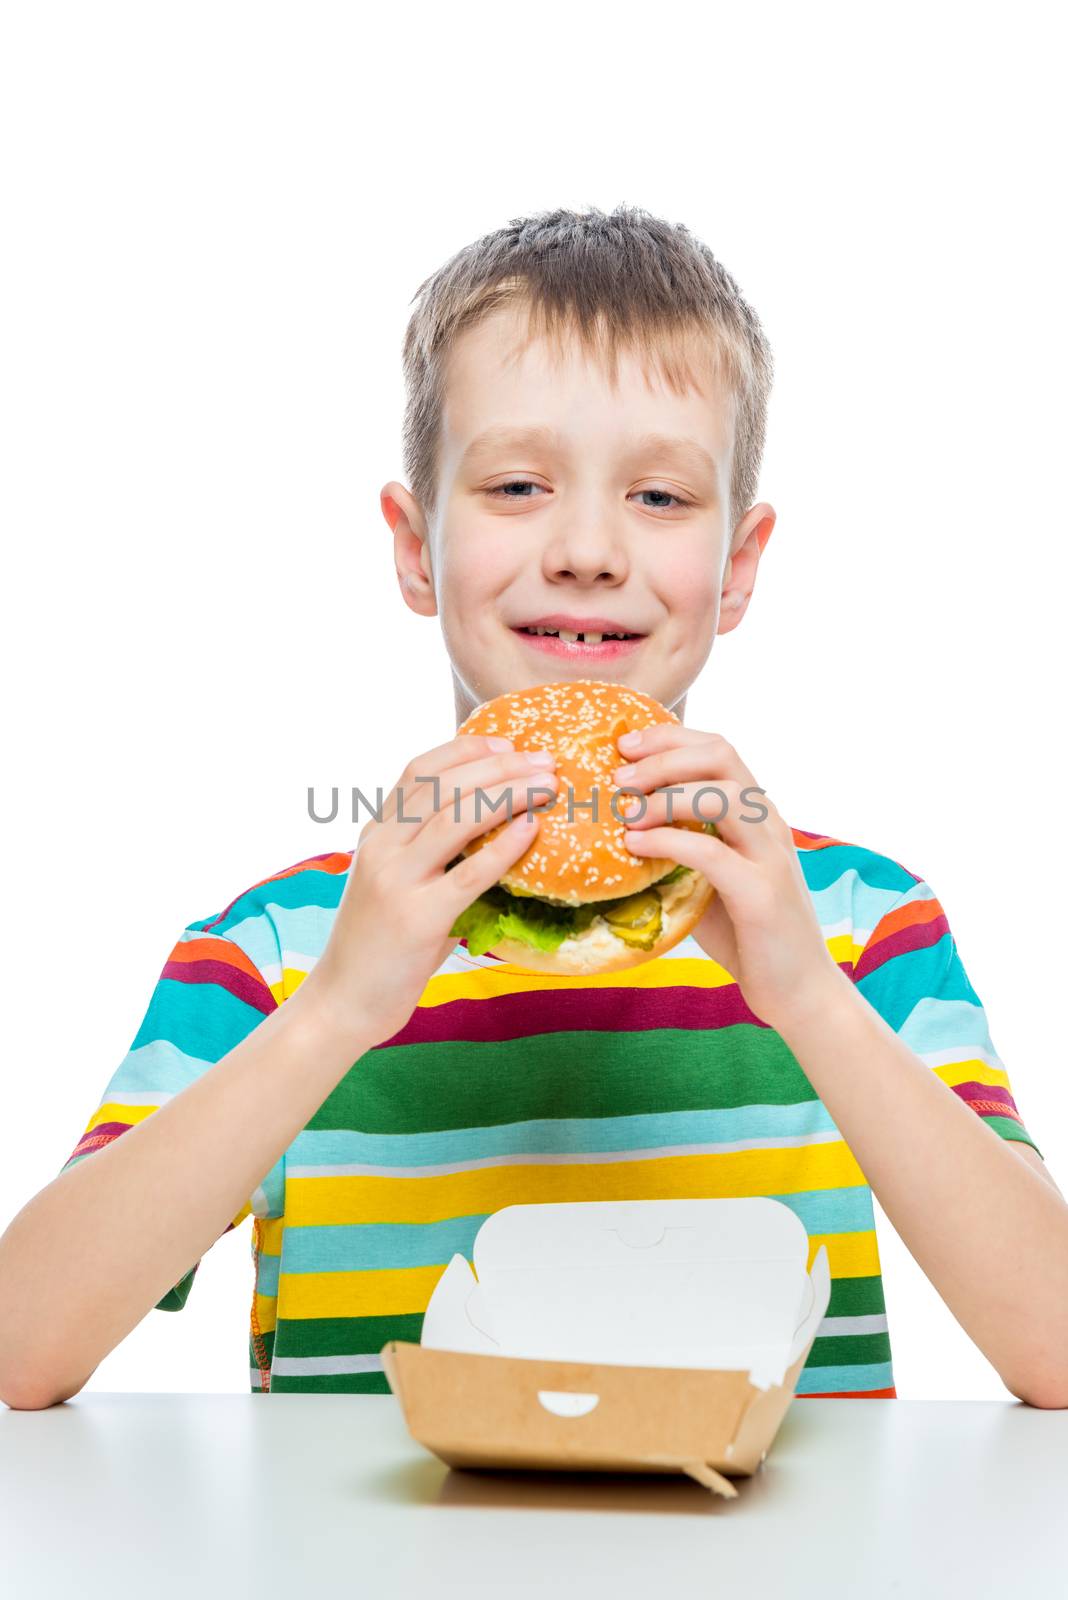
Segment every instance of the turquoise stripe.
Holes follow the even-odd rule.
[[[284,1150],[259,1186],[263,1191],[267,1207],[266,1211],[255,1211],[254,1214],[264,1218],[276,1219],[284,1215],[285,1207],[285,1179],[287,1159],[287,1154]]]
[[[153,1042],[168,1041],[182,1053],[213,1064],[243,1040],[263,1019],[263,1012],[235,996],[219,984],[161,978],[155,986],[145,1017],[131,1047],[131,1051]]]
[[[809,1137],[838,1131],[821,1100],[779,1106],[761,1104],[720,1110],[696,1109],[665,1113],[623,1115],[615,1117],[529,1120],[489,1126],[407,1134],[376,1134],[344,1129],[300,1131],[289,1148],[290,1167],[364,1165],[405,1168],[463,1162],[500,1156],[548,1152],[603,1153],[699,1143],[734,1142],[749,1144],[760,1138]]]
[[[446,1264],[456,1252],[472,1260],[475,1236],[487,1214],[448,1219],[431,1224],[353,1224],[289,1226],[284,1243],[286,1274],[413,1268]],[[842,1189],[773,1196],[789,1206],[810,1234],[864,1232],[875,1227],[870,1190],[866,1185]]]
[[[266,909],[320,906],[336,909],[347,880],[347,873],[339,874],[324,871],[317,867],[307,867],[300,872],[260,885],[241,894],[222,918],[218,913],[190,926],[213,932],[229,932],[231,928],[247,919],[265,915]]]
[[[166,1039],[158,1039],[130,1050],[114,1071],[100,1102],[121,1098],[127,1093],[150,1094],[163,1098],[177,1093],[201,1076],[213,1063],[184,1053]]]
[[[475,1235],[488,1214],[449,1219],[429,1224],[361,1224],[287,1227],[284,1246],[286,1276],[304,1273],[402,1269],[446,1264],[456,1252],[472,1260]]]
[[[335,916],[335,910],[316,907],[303,907],[294,909],[278,908],[272,910],[279,950],[319,956],[326,944]]]
[[[798,853],[806,882],[811,890],[825,890],[841,878],[852,873],[865,884],[873,888],[893,890],[897,894],[902,894],[916,881],[911,874],[886,857],[858,846],[847,844],[839,844],[813,850],[800,849]]]
[[[280,946],[273,926],[269,918],[263,914],[249,917],[229,927],[226,937],[247,955],[261,973],[267,968],[278,964],[280,960]],[[212,930],[212,937],[219,930]]]
[[[892,1363],[885,1363],[827,1366],[802,1369],[796,1389],[797,1396],[812,1393],[838,1393],[854,1390],[876,1390],[893,1386]]]
[[[854,877],[852,897],[840,896],[838,885],[828,890],[815,892],[811,896],[822,926],[827,927],[848,919],[855,933],[866,933],[873,930],[891,907],[934,898],[927,884],[916,885],[914,892],[902,897],[892,889],[869,885]]]
[[[258,1292],[266,1296],[276,1297],[278,1293],[280,1260],[280,1255],[272,1255],[260,1253],[256,1277],[256,1287]]]
[[[994,1054],[986,1013],[980,1004],[947,998],[926,997],[918,999],[901,1029],[900,1036],[917,1053],[929,1053],[963,1047],[981,1049]]]
[[[918,949],[903,951],[884,960],[881,966],[857,979],[857,988],[894,1028],[900,1028],[920,999],[930,996],[943,1001],[962,1000],[978,1006],[979,1001],[956,952],[952,936],[947,931],[932,945]]]

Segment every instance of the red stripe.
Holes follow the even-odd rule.
[[[854,972],[854,980],[858,981],[880,967],[895,956],[933,946],[950,932],[948,921],[940,909],[929,921],[917,921],[895,933],[876,939],[874,933],[860,958]]]
[[[213,960],[200,960],[189,962],[168,960],[161,974],[161,978],[189,984],[208,983],[217,985],[265,1015],[277,1008],[277,1002],[262,980],[255,980],[228,962]]]
[[[749,1009],[736,983],[710,989],[688,986],[660,988],[584,988],[523,991],[476,1000],[460,999],[435,1005],[418,1007],[403,1028],[377,1048],[447,1041],[494,1042],[565,1031],[633,1032],[660,1029],[715,1029],[746,1023],[764,1029],[768,1026]]]
[[[93,1149],[101,1148],[123,1133],[127,1132],[132,1125],[119,1122],[111,1122],[98,1124],[83,1134],[64,1166],[76,1157]]]
[[[1013,1098],[1009,1092],[999,1086],[984,1084],[972,1081],[951,1086],[956,1094],[966,1101],[981,1114],[992,1114],[1007,1115],[1023,1123]]]

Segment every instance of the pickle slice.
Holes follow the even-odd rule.
[[[651,890],[646,890],[624,898],[602,914],[612,933],[628,945],[651,950],[660,934],[662,925],[660,896]]]

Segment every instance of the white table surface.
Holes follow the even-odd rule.
[[[1068,1593],[1068,1411],[1043,1411],[1012,1402],[908,1402],[900,1400],[794,1400],[759,1474],[737,1481],[739,1498],[727,1501],[685,1478],[452,1472],[411,1440],[392,1396],[112,1394],[89,1392],[43,1412],[0,1410],[0,1592],[21,1600],[49,1597],[232,1597],[405,1596],[445,1594],[646,1597],[725,1595],[745,1600],[891,1596],[1054,1597]]]

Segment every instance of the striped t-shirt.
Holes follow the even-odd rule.
[[[457,944],[428,983],[405,1027],[354,1063],[223,1232],[252,1217],[251,1387],[256,1392],[389,1392],[378,1352],[391,1339],[418,1341],[430,1292],[455,1251],[471,1259],[474,1236],[486,1216],[507,1204],[613,1199],[770,1196],[792,1208],[808,1231],[810,1260],[826,1245],[832,1281],[830,1302],[797,1385],[799,1396],[894,1397],[895,1388],[871,1192],[862,1170],[781,1036],[751,1013],[732,978],[689,937],[661,958],[594,978],[532,974]],[[66,1166],[85,1158],[147,1117],[218,1061],[299,987],[326,944],[351,863],[351,851],[313,856],[252,886],[220,913],[185,927],[156,982],[143,1022]],[[925,881],[885,855],[812,832],[791,830],[828,949],[862,993],[919,1058],[999,1136],[1031,1143],[942,908]],[[159,1310],[184,1308],[198,1264],[159,1303]]]

